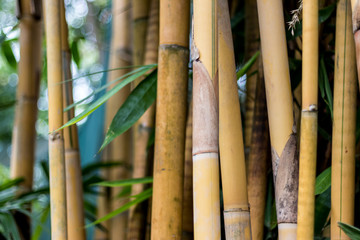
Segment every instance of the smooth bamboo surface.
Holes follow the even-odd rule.
[[[351,13],[350,0],[340,0],[337,5],[336,27],[335,50],[335,55],[334,96],[334,108],[333,125],[332,148],[331,206],[331,239],[351,239],[338,227],[337,222],[343,222],[352,225],[354,224],[355,177],[355,145],[356,97],[357,93],[355,53],[354,39],[352,35]]]
[[[130,16],[131,12],[130,7],[130,0],[114,0],[112,8],[113,14],[112,35],[110,55],[110,69],[129,66],[131,65],[131,45],[130,26],[131,20]],[[110,171],[103,173],[108,180],[119,180],[129,178],[129,166],[132,152],[131,139],[131,132],[130,130],[115,138],[104,150],[103,161],[120,162],[121,164],[119,167],[113,168]],[[96,239],[108,238],[113,240],[120,239],[126,239],[128,224],[128,212],[123,212],[110,220],[106,225],[108,228],[108,234],[97,230]],[[127,85],[108,100],[106,105],[105,130],[109,127],[113,118],[118,110],[130,93],[130,86]],[[101,206],[101,213],[106,214],[110,211],[114,211],[125,204],[126,200],[116,197],[124,188],[118,187],[110,189],[110,199],[99,199],[104,205]],[[108,76],[108,82],[115,80],[128,72],[128,69],[111,71]]]
[[[73,125],[64,129],[65,163],[66,169],[67,213],[68,240],[84,240],[86,239],[84,215],[83,192],[81,167],[77,129],[77,125]],[[61,40],[63,63],[63,80],[67,80],[72,78],[71,71],[71,55],[68,40],[68,28],[65,17],[65,12],[64,1],[60,2],[61,7],[60,11],[61,23]],[[64,107],[73,104],[72,83],[73,82],[69,81],[63,84],[63,94]],[[64,124],[74,117],[74,109],[71,109],[63,114]]]
[[[194,215],[194,240],[207,239],[220,239],[220,211],[219,178],[218,119],[218,91],[217,60],[217,0],[208,1],[202,0],[197,0],[193,2],[193,35],[192,50],[193,72],[193,181]]]
[[[115,68],[129,66],[131,65],[131,61],[129,53],[131,52],[130,17],[129,0],[113,0],[113,33],[110,56],[110,68]],[[129,178],[129,171],[128,167],[131,162],[132,147],[131,144],[131,129],[116,138],[109,144],[107,151],[108,160],[121,162],[122,166],[110,170],[110,180],[119,180]],[[128,96],[130,92],[130,86],[128,85],[118,92],[107,102],[106,109],[106,127],[108,128],[115,114]],[[110,220],[110,240],[122,239],[126,239],[128,224],[128,212],[123,213],[118,215]],[[111,189],[111,212],[126,204],[126,200],[120,199],[116,196],[124,189],[120,187]],[[114,71],[109,73],[108,81],[111,81],[123,75],[128,72],[127,68],[122,70]]]
[[[318,16],[319,2],[314,0],[303,0],[303,44],[302,48],[303,52],[302,93],[301,133],[300,145],[299,174],[298,212],[298,220],[297,239],[314,239],[315,200],[316,163],[317,161],[317,149],[318,115],[317,111],[318,99],[318,45],[319,37]]]
[[[184,176],[184,189],[183,212],[183,240],[191,240],[194,238],[193,235],[194,228],[193,219],[193,174],[192,151],[192,132],[193,128],[192,109],[192,102],[190,102],[188,113],[186,129],[185,153]]]
[[[150,107],[133,127],[134,148],[133,171],[132,178],[142,178],[150,175],[151,163],[152,159],[148,151],[148,143],[150,135],[154,128],[155,104]],[[146,48],[144,60],[144,65],[157,63],[158,55],[159,31],[159,0],[152,0],[149,16],[148,28],[146,38]],[[129,210],[129,229],[127,239],[144,239],[145,235],[145,227],[147,211],[146,206],[149,204],[145,203],[143,204],[139,204]],[[142,192],[146,187],[142,184],[137,184],[132,186],[132,195],[136,195]]]
[[[225,230],[227,239],[251,239],[250,222],[250,214],[248,202],[246,176],[245,157],[239,99],[236,82],[236,69],[229,11],[227,0],[218,0],[218,62],[219,84],[219,145],[221,164],[221,172],[224,207]]]
[[[34,166],[36,135],[35,124],[37,117],[37,101],[39,93],[40,80],[41,64],[42,22],[41,18],[35,17],[30,9],[30,1],[19,1],[21,6],[22,14],[20,21],[20,60],[18,66],[18,72],[19,80],[16,99],[17,103],[15,110],[15,117],[12,138],[12,147],[10,173],[11,178],[23,177],[24,181],[21,185],[24,191],[31,190],[33,182],[33,170]]]
[[[47,50],[47,62],[48,84],[49,108],[48,112],[49,116],[49,159],[50,181],[51,224],[51,239],[56,240],[62,240],[67,239],[67,219],[66,196],[66,185],[65,164],[63,131],[53,132],[63,125],[63,110],[62,75],[61,37],[60,1],[50,0],[45,2],[45,18]]]
[[[259,21],[261,40],[262,55],[264,70],[267,103],[272,154],[273,169],[275,188],[275,194],[277,213],[277,218],[279,226],[279,239],[294,239],[289,236],[296,236],[297,210],[298,174],[298,165],[296,135],[293,128],[294,121],[293,116],[293,104],[289,75],[288,59],[286,46],[285,30],[282,1],[280,0],[269,1],[265,0],[257,0],[258,7]]]
[[[270,144],[268,124],[265,91],[265,85],[262,70],[261,59],[259,62],[259,71],[257,82],[257,89],[255,98],[254,115],[250,150],[248,162],[247,176],[248,190],[248,196],[250,207],[251,228],[252,240],[262,240],[264,233],[264,223],[266,199],[267,185],[268,161],[270,158]]]
[[[131,0],[132,8],[132,24],[133,32],[132,30],[133,38],[133,65],[142,65],[144,62],[147,35],[149,12],[149,8],[151,0]],[[141,82],[141,79],[137,80]]]
[[[246,61],[251,58],[260,48],[260,38],[258,18],[256,1],[252,0],[246,0],[245,3],[245,57]],[[251,144],[252,128],[253,123],[255,102],[256,88],[258,73],[254,73],[258,70],[258,59],[247,72],[246,89],[246,93],[245,110],[246,108],[245,119],[244,140],[245,148],[249,148]]]
[[[17,86],[15,116],[12,137],[12,148],[10,164],[10,178],[23,178],[24,182],[20,183],[21,188],[18,193],[24,193],[30,191],[33,185],[33,173],[35,157],[36,132],[35,125],[37,118],[37,101],[39,93],[41,65],[42,28],[41,11],[41,7],[39,10],[40,15],[36,15],[31,8],[31,1],[24,0],[16,2],[21,10],[20,23],[20,37],[19,41],[20,45],[20,60],[18,66],[18,77],[19,81]],[[21,229],[21,233],[24,238],[30,238],[31,234],[30,219],[22,213],[16,212],[16,219]]]
[[[157,99],[156,106],[156,127],[154,161],[154,174],[152,206],[151,239],[156,240],[181,239],[182,231],[182,225],[183,187],[185,138],[187,99],[188,63],[189,52],[188,47],[190,2],[187,0],[160,0],[160,27],[158,65]]]

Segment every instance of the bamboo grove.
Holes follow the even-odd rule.
[[[360,0],[243,0],[109,0],[107,12],[111,19],[109,41],[104,46],[108,64],[104,71],[90,73],[87,77],[102,73],[105,81],[85,99],[77,101],[75,87],[77,79],[72,73],[80,57],[74,46],[74,28],[68,25],[70,11],[66,0],[19,0],[16,5],[20,32],[19,42],[18,79],[11,147],[10,178],[19,181],[13,199],[19,199],[40,194],[47,194],[50,205],[50,238],[54,240],[111,240],[226,239],[230,240],[295,239],[360,239],[360,184],[359,165],[360,143],[360,109],[358,96],[360,79]],[[46,75],[48,96],[48,146],[49,188],[39,191],[33,183],[35,166],[37,109],[42,75]],[[97,125],[104,137],[94,154],[101,160],[86,168],[79,150],[88,148],[79,141],[80,121],[98,113],[101,105],[104,123]],[[0,215],[0,239],[34,239],[35,204],[11,211],[16,227],[8,233]],[[89,171],[94,171],[92,178],[86,178]],[[7,41],[0,39],[2,50]],[[94,216],[89,217],[89,208],[93,209]],[[92,102],[81,103],[92,96]],[[0,193],[4,190],[0,180]],[[86,200],[89,193],[92,201]]]

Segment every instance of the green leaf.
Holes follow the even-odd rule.
[[[331,16],[334,11],[336,7],[336,2],[332,3],[334,4],[331,4],[328,6],[324,8],[319,10],[319,23],[323,23],[324,22]]]
[[[339,227],[345,232],[347,236],[348,236],[352,239],[355,240],[360,239],[360,229],[357,228],[353,226],[346,224],[347,223],[338,222]]]
[[[11,42],[9,41],[4,41],[1,46],[1,49],[3,53],[5,58],[10,66],[11,67],[14,69],[16,69],[17,65],[17,62],[15,57],[13,53],[13,51],[11,47]]]
[[[327,218],[329,214],[331,205],[331,188],[328,188],[326,191],[316,197],[315,204],[315,216],[314,229],[315,235],[319,236],[323,236],[322,235],[323,230],[327,223]]]
[[[86,225],[86,229],[87,228],[100,223],[106,221],[127,210],[132,206],[140,203],[146,200],[152,196],[152,188],[149,188],[138,195],[138,197],[133,200],[126,203],[122,206],[114,211],[101,218],[94,222],[90,224]]]
[[[4,182],[0,185],[0,191],[3,191],[15,186],[19,184],[19,183],[24,181],[24,179],[22,178],[15,178],[17,179],[8,180]]]
[[[315,191],[315,195],[317,195],[321,194],[327,190],[331,185],[331,167],[330,167],[325,170],[316,178]]]
[[[126,131],[143,115],[148,108],[152,105],[156,98],[157,78],[157,71],[155,70],[150,74],[134,89],[120,108],[116,114],[107,132],[103,143],[99,151],[99,152],[103,150],[105,146],[111,142],[112,140]]]
[[[82,168],[82,175],[83,177],[89,174],[91,174],[98,170],[106,168],[110,168],[122,165],[124,165],[124,163],[122,162],[96,162],[87,165]]]
[[[93,185],[102,186],[112,187],[129,186],[135,184],[142,184],[151,183],[153,182],[153,178],[151,177],[146,177],[142,178],[135,178],[122,180],[112,181],[108,181],[100,182]]]
[[[260,53],[260,51],[257,51],[242,67],[242,68],[238,70],[236,74],[237,78],[238,79],[244,75],[251,67],[255,62],[257,59]]]
[[[103,104],[111,97],[125,86],[143,75],[149,70],[148,67],[143,67],[143,70],[136,73],[132,75],[125,79],[121,82],[116,85],[101,97],[96,101],[93,103],[81,113],[77,116],[72,119],[68,122],[58,129],[56,131],[60,130],[64,128],[72,125],[80,121],[86,117],[97,109]]]
[[[65,112],[79,105],[86,100],[93,96],[94,96],[99,93],[106,89],[110,86],[117,82],[126,78],[136,73],[144,70],[144,68],[143,67],[147,68],[148,70],[152,68],[154,66],[152,65],[148,65],[144,66],[141,67],[125,74],[120,77],[108,82],[99,88],[94,91],[90,94],[84,98],[74,103],[73,103],[65,108],[64,111]],[[90,73],[92,74],[85,75],[83,76],[87,76],[96,74],[104,72],[107,72],[105,71],[99,71],[101,72]],[[70,81],[74,80],[75,79],[72,79],[64,81],[64,83]],[[112,71],[115,69],[109,69],[111,70],[106,70],[108,71]],[[116,68],[116,70],[118,69],[122,69],[120,68]],[[124,69],[126,68],[121,68]]]
[[[74,40],[71,44],[71,54],[74,61],[78,68],[80,68],[80,57],[78,45],[78,40]]]
[[[320,61],[319,78],[319,87],[321,95],[323,99],[327,105],[330,111],[331,117],[333,120],[333,102],[332,93],[329,80],[328,78],[327,71],[325,66],[324,57],[321,57]]]

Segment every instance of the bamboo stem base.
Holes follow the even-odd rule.
[[[229,240],[240,240],[251,239],[251,235],[250,220],[250,214],[249,210],[244,210],[237,208],[239,209],[233,209],[225,210],[224,213],[225,227],[226,239]]]
[[[278,239],[281,240],[295,240],[297,235],[297,224],[295,223],[279,223],[278,226]]]

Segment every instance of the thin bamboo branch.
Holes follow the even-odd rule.
[[[73,240],[86,240],[84,216],[83,192],[80,157],[77,129],[76,124],[64,129],[65,162],[66,168],[67,213],[67,217],[68,239]],[[61,45],[63,61],[63,80],[70,79],[72,78],[71,71],[71,54],[68,41],[68,28],[65,17],[65,12],[64,1],[60,2],[61,7],[60,11],[61,23]],[[63,85],[63,95],[64,107],[71,105],[73,103],[72,82],[69,81]],[[71,109],[63,114],[64,122],[67,122],[74,117],[74,109]]]
[[[189,0],[160,0],[160,24],[158,74],[156,112],[156,131],[155,138],[154,171],[152,214],[151,239],[156,240],[181,239],[182,231],[183,182],[184,168],[185,133],[187,100],[188,62],[189,50],[188,52],[189,20],[190,4]]]
[[[356,97],[357,93],[356,86],[356,74],[355,51],[354,40],[352,33],[351,13],[350,0],[340,0],[337,4],[335,51],[334,97],[333,133],[332,142],[332,163],[331,186],[331,239],[349,239],[337,225],[339,221],[352,225],[354,221],[355,180],[355,137],[356,115]]]
[[[279,240],[296,238],[298,177],[298,160],[297,153],[296,134],[293,129],[294,120],[293,115],[292,96],[289,75],[288,57],[287,54],[284,22],[282,0],[269,1],[265,0],[257,0],[258,8],[261,42],[265,81],[270,134],[272,153],[272,160],[275,188],[275,195],[277,214],[279,236]]]
[[[51,238],[54,240],[60,240],[67,239],[67,219],[66,196],[66,185],[65,162],[64,150],[63,131],[55,131],[63,125],[63,107],[62,78],[61,34],[60,2],[56,0],[45,1],[45,18],[47,50],[48,91],[49,101],[49,109],[48,113],[49,117],[49,129],[50,133],[49,138],[49,157],[50,179],[50,191],[51,213]]]
[[[224,214],[226,239],[251,239],[250,222],[250,215],[247,192],[246,173],[245,158],[241,119],[239,99],[237,91],[236,80],[236,72],[234,51],[229,13],[227,0],[218,0],[218,53],[219,91],[219,142],[221,165],[223,198],[224,200]]]
[[[300,146],[299,175],[298,213],[298,220],[297,239],[314,239],[315,200],[315,187],[316,173],[317,151],[317,120],[318,92],[318,34],[319,30],[318,19],[318,14],[319,2],[316,0],[303,0],[303,44],[302,93],[301,133]]]

